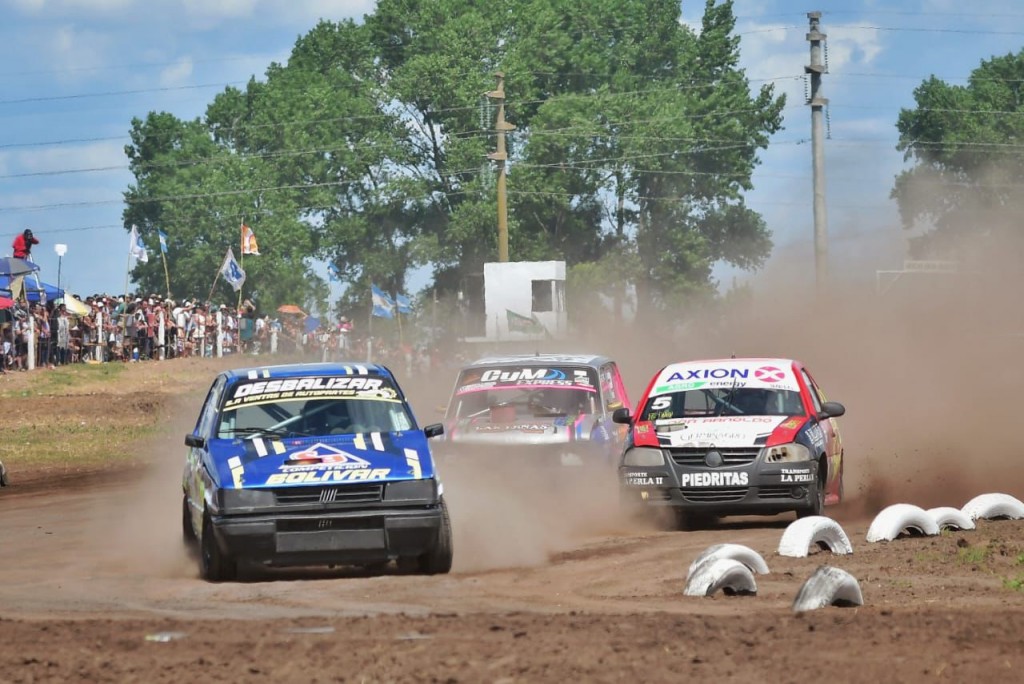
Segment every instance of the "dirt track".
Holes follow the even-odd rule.
[[[183,681],[212,677],[219,681],[678,681],[690,675],[732,681],[807,681],[822,670],[838,681],[959,681],[994,676],[1012,680],[1024,665],[1019,635],[1024,631],[1024,593],[1011,584],[1024,576],[1024,522],[983,522],[978,531],[868,545],[863,538],[875,510],[893,496],[851,460],[849,505],[828,512],[842,522],[856,549],[849,557],[781,558],[774,553],[789,517],[730,521],[713,530],[687,533],[663,531],[618,519],[604,483],[585,483],[580,496],[556,496],[534,477],[482,479],[481,473],[445,472],[456,533],[456,572],[446,577],[362,576],[345,571],[262,573],[236,584],[214,585],[200,581],[179,540],[181,433],[195,411],[193,396],[162,401],[157,409],[173,422],[172,435],[146,447],[154,454],[147,464],[91,477],[44,480],[13,476],[16,485],[0,492],[0,538],[4,552],[0,588],[0,679],[7,681]],[[745,543],[764,555],[773,572],[758,579],[757,597],[682,597],[688,563],[705,547],[721,542]],[[867,606],[794,615],[789,607],[804,578],[825,562],[847,569],[860,580]],[[924,479],[908,502],[961,506],[975,482],[935,489]],[[1012,482],[989,476],[983,491],[1001,491]]]

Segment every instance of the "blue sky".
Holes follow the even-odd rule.
[[[25,228],[32,228],[41,241],[33,253],[47,282],[57,282],[55,242],[69,246],[61,265],[61,282],[80,294],[125,290],[128,238],[121,224],[122,193],[132,181],[123,152],[131,119],[159,109],[185,119],[201,116],[214,95],[228,85],[242,86],[251,75],[260,76],[271,61],[285,61],[295,40],[321,18],[339,20],[373,11],[369,0],[0,0],[0,254],[9,254],[10,241]],[[784,126],[763,156],[748,203],[766,217],[777,246],[767,267],[752,280],[781,277],[813,283],[810,111],[804,104],[803,66],[809,62],[806,11],[821,11],[830,62],[822,93],[830,99],[826,153],[830,264],[833,274],[872,279],[876,268],[893,268],[901,262],[904,237],[889,191],[903,159],[895,149],[898,110],[913,105],[912,90],[931,74],[960,85],[982,60],[1024,47],[1024,6],[1017,0],[976,0],[969,4],[954,0],[821,0],[804,5],[788,0],[737,0],[735,6],[742,43],[742,63],[754,86],[771,79],[789,97]],[[685,1],[682,12],[686,23],[698,24],[704,3]],[[717,270],[723,281],[752,279],[727,269]],[[511,101],[515,85],[506,85]]]

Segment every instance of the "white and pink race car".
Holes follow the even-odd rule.
[[[622,494],[626,503],[673,509],[682,527],[695,527],[721,516],[796,512],[798,517],[821,514],[824,507],[843,500],[843,448],[836,419],[846,412],[842,403],[828,401],[804,365],[791,359],[732,358],[671,364],[660,370],[651,381],[634,416],[626,410],[615,411],[614,420],[630,427],[619,468]]]

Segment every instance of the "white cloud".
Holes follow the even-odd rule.
[[[23,173],[41,173],[74,169],[94,169],[114,167],[124,167],[123,172],[127,174],[128,161],[124,153],[124,144],[117,142],[98,142],[85,144],[56,146],[8,154],[9,167]]]
[[[68,77],[76,72],[97,69],[106,65],[110,41],[107,35],[92,31],[79,29],[72,25],[64,25],[53,29],[46,40],[46,49],[38,51],[45,56],[59,76]]]
[[[162,87],[173,87],[187,84],[193,72],[193,62],[191,58],[186,56],[174,64],[163,69],[160,74],[159,81]]]
[[[827,29],[828,60],[830,69],[839,70],[852,65],[871,65],[882,52],[883,48],[879,31],[873,28],[856,25],[837,25]]]

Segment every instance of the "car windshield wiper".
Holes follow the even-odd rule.
[[[269,427],[235,427],[226,432],[237,435],[261,435],[278,436],[280,437],[294,435],[307,436],[307,433],[284,427],[279,428]]]

